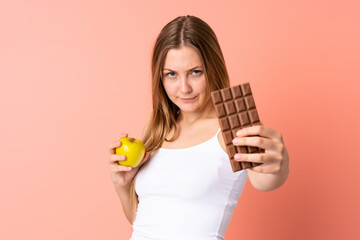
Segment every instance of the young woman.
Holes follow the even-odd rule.
[[[118,140],[109,146],[111,176],[126,216],[133,227],[132,240],[169,239],[199,240],[224,239],[224,235],[248,177],[255,189],[266,191],[278,188],[286,181],[289,169],[289,158],[281,133],[263,125],[245,128],[238,132],[233,141],[234,145],[255,146],[266,150],[262,154],[236,154],[236,160],[263,163],[250,169],[233,172],[229,160],[214,108],[210,98],[210,91],[230,87],[229,79],[224,60],[216,35],[206,23],[197,17],[183,16],[173,20],[162,29],[155,43],[152,61],[152,93],[153,109],[149,122],[145,128],[142,140],[145,145],[146,153],[141,164],[134,169],[119,165],[118,161],[125,160],[127,156],[115,155],[115,148],[121,146]],[[118,139],[128,135],[124,132]]]

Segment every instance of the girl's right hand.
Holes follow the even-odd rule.
[[[111,177],[114,184],[117,188],[130,188],[131,181],[139,170],[139,167],[147,161],[149,156],[149,152],[146,152],[143,159],[139,165],[135,168],[120,165],[118,162],[126,159],[126,155],[118,155],[115,153],[115,149],[121,146],[121,142],[119,140],[124,137],[125,137],[129,136],[127,135],[129,134],[123,133],[119,136],[118,140],[110,144],[109,149],[111,155],[110,156],[110,161],[109,161]]]

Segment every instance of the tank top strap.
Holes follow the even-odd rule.
[[[216,134],[216,137],[218,135],[221,130],[221,129],[220,127]]]
[[[219,128],[215,135],[214,135],[210,141],[211,142],[213,142],[211,144],[219,145],[220,147],[219,139],[218,141],[218,136],[221,130],[221,128]]]
[[[222,153],[220,154],[225,154],[226,158],[228,156],[226,152],[222,147],[218,138],[219,133],[221,132],[221,128],[219,128],[217,132],[210,142],[212,143],[210,144],[213,144],[214,149],[216,149]]]

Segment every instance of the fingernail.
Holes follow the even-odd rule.
[[[235,138],[234,140],[233,138],[233,143],[235,144],[239,144],[240,140],[239,142],[239,139]]]
[[[234,156],[235,161],[236,160],[240,160],[241,159],[241,155],[237,154]]]
[[[238,136],[242,136],[244,132],[241,130],[240,130],[235,134]]]

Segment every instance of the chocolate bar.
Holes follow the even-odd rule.
[[[260,148],[249,146],[237,146],[233,145],[232,141],[236,136],[236,132],[243,128],[257,125],[261,125],[261,123],[256,108],[249,82],[232,87],[213,91],[211,93],[212,102],[215,108],[223,137],[230,160],[233,172],[234,172],[260,165],[259,163],[247,162],[241,162],[234,160],[234,155],[237,153],[263,153],[266,151]]]

